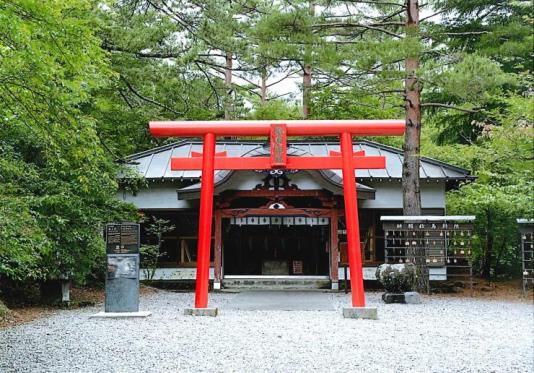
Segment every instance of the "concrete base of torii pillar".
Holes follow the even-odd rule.
[[[364,319],[370,319],[375,320],[378,318],[377,311],[377,307],[348,307],[343,309],[343,318]]]
[[[218,316],[218,308],[185,308],[184,311],[184,315],[197,316],[205,316],[214,317]]]

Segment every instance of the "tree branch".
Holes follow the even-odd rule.
[[[133,87],[122,75],[120,78],[125,84],[130,91],[136,96],[142,100],[169,111],[175,114],[180,116],[184,114],[179,112],[153,99],[142,95],[136,90]]]
[[[481,111],[482,110],[476,109],[470,109],[462,108],[452,105],[445,104],[439,103],[422,103],[421,106],[424,107],[442,107],[444,108],[456,110],[468,113],[480,113]]]
[[[402,39],[402,36],[388,30],[382,28],[369,25],[358,24],[352,23],[328,23],[324,24],[317,24],[312,26],[312,28],[320,28],[349,27],[362,28],[381,32],[397,38]]]
[[[357,0],[359,1],[349,0],[343,0],[343,2],[355,3],[359,3],[376,5],[380,5],[397,6],[404,8],[407,7],[403,4],[401,4],[392,2],[372,1],[363,1]]]
[[[215,86],[213,84],[209,76],[205,70],[201,68],[200,64],[197,62],[195,62],[195,64],[203,74],[206,78],[212,90],[216,97],[216,101],[218,109],[222,108],[221,107],[220,102],[220,97]]]
[[[477,35],[488,34],[491,32],[487,31],[473,31],[471,32],[447,32],[439,33],[437,34],[454,36],[471,35]]]
[[[143,52],[133,51],[106,43],[105,42],[102,46],[103,50],[104,49],[111,52],[118,52],[131,54],[137,57],[142,58],[157,58],[161,59],[174,58],[179,58],[191,48],[185,49],[179,52],[170,52],[166,53],[162,52]]]

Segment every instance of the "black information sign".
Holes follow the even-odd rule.
[[[135,254],[139,253],[140,239],[140,229],[139,224],[131,223],[125,224],[106,224],[106,252],[109,254]]]

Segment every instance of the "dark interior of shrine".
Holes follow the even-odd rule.
[[[329,272],[329,254],[328,250],[329,234],[329,226],[293,225],[289,226],[281,225],[231,225],[223,222],[223,259],[225,275],[313,275],[327,276]]]

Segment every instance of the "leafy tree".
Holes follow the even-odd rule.
[[[33,216],[29,201],[20,198],[16,198],[8,196],[0,196],[0,221],[2,221],[2,229],[0,229],[0,241],[1,245],[0,256],[0,275],[15,281],[20,281],[32,279],[40,279],[45,275],[46,269],[42,267],[43,259],[49,255],[52,245],[50,241],[43,230],[39,225],[37,218]]]
[[[476,53],[492,59],[500,65],[506,73],[521,73],[532,69],[531,51],[534,38],[532,31],[533,8],[530,1],[524,0],[482,0],[472,1],[450,0],[437,0],[434,5],[436,12],[440,13],[441,17],[440,23],[435,25],[436,29],[434,36],[436,41],[447,44],[449,48],[466,53]]]
[[[252,113],[254,119],[262,120],[275,119],[297,119],[301,118],[301,114],[299,109],[297,106],[279,99],[266,102],[262,105],[258,105]]]
[[[99,35],[103,40],[103,47],[110,52],[111,66],[118,76],[106,90],[102,90],[94,108],[94,115],[101,121],[100,134],[106,144],[120,157],[139,150],[150,148],[162,141],[150,137],[147,131],[147,121],[158,119],[214,119],[228,117],[238,117],[246,113],[240,87],[232,79],[232,74],[250,69],[236,64],[233,60],[242,55],[247,40],[242,36],[250,10],[239,3],[215,0],[196,2],[184,0],[171,2],[158,0],[125,0],[101,10],[99,17],[102,27]]]
[[[426,154],[472,170],[478,179],[474,182],[463,186],[458,190],[450,192],[448,199],[448,212],[452,214],[476,214],[476,230],[478,239],[475,243],[475,262],[480,274],[486,277],[507,275],[511,276],[519,274],[520,264],[516,219],[521,217],[530,218],[534,215],[532,210],[534,191],[532,159],[534,130],[532,126],[534,114],[529,98],[514,96],[505,100],[507,110],[497,117],[500,125],[483,125],[481,129],[482,133],[476,141],[468,145],[464,144],[437,145],[432,142],[432,132],[425,138],[423,148]],[[434,129],[434,135],[440,131],[437,125]]]
[[[532,183],[499,186],[494,184],[473,183],[475,184],[465,186],[459,191],[451,193],[449,200],[449,207],[452,211],[464,214],[476,213],[476,229],[477,239],[474,244],[474,261],[480,275],[486,277],[504,275],[509,276],[518,275],[521,267],[521,260],[518,250],[517,227],[516,218],[525,216],[532,217],[531,207],[533,202],[531,193],[533,187]]]
[[[104,255],[101,231],[103,222],[132,216],[133,210],[115,199],[117,166],[98,138],[96,121],[87,111],[95,91],[104,87],[113,75],[107,65],[107,59],[94,32],[96,24],[92,11],[98,2],[73,0],[43,2],[30,0],[0,1],[0,106],[0,148],[3,154],[0,169],[0,277],[14,280],[53,279],[64,277],[83,281]]]

